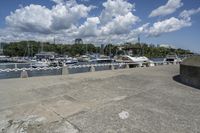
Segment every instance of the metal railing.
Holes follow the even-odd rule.
[[[0,79],[12,78],[29,77],[42,76],[59,75],[63,75],[79,73],[88,72],[100,71],[109,70],[121,69],[139,67],[143,67],[147,66],[148,67],[152,66],[148,63],[141,64],[137,63],[105,63],[103,64],[91,64],[75,65],[71,65],[60,67],[61,66],[53,67],[40,67],[34,68],[30,67],[26,68],[20,68],[14,67],[16,68],[10,68],[0,69]],[[155,66],[165,65],[170,64],[169,62],[165,62],[159,61],[161,62],[153,62],[153,66]],[[152,62],[151,63],[152,65]]]
[[[105,63],[103,64],[93,64],[77,65],[70,65],[66,67],[70,69],[71,69],[90,67],[96,67],[109,66],[113,66],[111,65],[115,66],[130,65],[140,66],[140,64],[138,63]],[[0,69],[0,72],[9,72],[16,71],[14,72],[19,71],[27,71],[42,70],[49,70],[62,69],[63,67],[58,66],[56,67],[39,67],[35,68],[31,67],[27,68],[16,68],[18,67],[12,68]],[[157,61],[159,62],[154,62],[154,64],[155,66],[160,65],[165,65],[169,64],[169,62]]]
[[[33,67],[27,68],[12,68],[14,69],[8,68],[4,69],[0,69],[0,72],[9,72],[16,71],[14,72],[19,71],[27,71],[42,70],[49,70],[62,69],[63,67],[58,66],[56,67],[43,67],[31,68]],[[138,65],[138,63],[107,63],[105,64],[94,64],[78,65],[73,65],[65,66],[70,69],[71,69],[90,67],[96,67],[107,66],[111,66],[111,65],[115,66],[119,65],[117,66],[129,64],[130,65]]]

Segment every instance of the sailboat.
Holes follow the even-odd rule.
[[[46,67],[50,66],[50,61],[49,60],[44,57],[46,57],[46,53],[44,52],[43,51],[43,42],[41,45],[41,52],[37,54],[36,55],[35,59],[33,60],[31,60],[31,67],[37,68],[38,67]],[[37,57],[37,55],[41,57],[42,58],[38,58],[37,60],[36,56]]]

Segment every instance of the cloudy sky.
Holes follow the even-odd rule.
[[[52,42],[54,37],[57,43],[65,42],[66,43],[72,43],[75,38],[83,38],[84,42],[89,42],[99,44],[115,43],[117,44],[137,41],[137,36],[140,35],[142,42],[158,44],[171,44],[178,48],[179,47],[192,50],[196,52],[200,52],[200,0],[0,0],[0,42],[8,41],[31,40],[49,41]]]

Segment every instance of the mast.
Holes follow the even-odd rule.
[[[86,55],[88,55],[88,44],[86,42]]]
[[[53,40],[54,44],[56,44],[56,41],[55,36]]]
[[[111,38],[109,38],[109,56],[111,59]]]
[[[144,50],[142,44],[141,46],[141,42],[140,35],[138,35],[138,43],[140,46],[141,50],[141,54],[143,57],[144,53]]]
[[[138,42],[140,45],[140,35],[138,35]]]
[[[43,42],[41,42],[41,52],[43,52],[43,46],[44,48]]]
[[[30,45],[28,41],[27,40],[28,51],[27,55],[29,58],[30,54]]]

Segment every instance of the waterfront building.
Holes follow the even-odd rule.
[[[83,40],[81,38],[77,38],[76,40],[75,38],[75,44],[83,44]]]
[[[3,55],[3,48],[0,48],[0,55]]]
[[[172,48],[176,48],[174,46],[166,44],[160,44],[156,46],[158,47],[169,48],[169,49]]]
[[[104,44],[101,44],[100,52],[103,56],[104,52]]]
[[[3,55],[3,47],[7,44],[5,43],[0,43],[0,55]]]
[[[46,59],[54,59],[55,58],[57,54],[54,52],[41,52],[35,55],[37,57],[35,58],[39,60]]]

